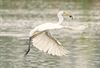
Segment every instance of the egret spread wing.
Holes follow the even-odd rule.
[[[44,32],[40,33],[34,37],[32,38],[32,42],[35,47],[44,52],[48,52],[46,53],[59,56],[66,55],[67,54],[67,50],[64,49],[60,42],[59,42],[51,36],[49,32]]]

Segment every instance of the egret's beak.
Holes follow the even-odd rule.
[[[67,16],[68,16],[73,19],[73,16],[69,13],[65,11],[64,10],[64,14],[62,15]]]

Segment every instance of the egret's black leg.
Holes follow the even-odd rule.
[[[29,42],[28,49],[25,54],[24,56],[26,56],[29,52],[30,51],[31,39],[33,37],[29,37]]]

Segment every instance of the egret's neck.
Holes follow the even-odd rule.
[[[58,14],[58,20],[59,18],[58,24],[61,24],[62,23],[64,19],[62,15]]]

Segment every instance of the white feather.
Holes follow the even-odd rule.
[[[44,52],[48,52],[46,53],[59,56],[65,55],[70,52],[64,49],[64,48],[59,41],[58,41],[50,35],[49,36],[48,32],[45,31],[47,31],[55,29],[58,29],[65,28],[72,31],[72,30],[77,31],[81,31],[85,29],[85,27],[84,26],[76,27],[78,26],[73,27],[69,26],[64,26],[60,24],[63,22],[63,15],[65,15],[72,16],[70,14],[64,11],[62,11],[58,12],[58,15],[57,15],[59,19],[58,23],[54,24],[55,23],[45,23],[40,25],[36,27],[32,30],[30,32],[30,38],[33,37],[32,40],[33,45],[40,50]]]
[[[65,55],[68,53],[64,51],[66,51],[63,47],[60,42],[56,41],[53,37],[52,38],[50,34],[49,36],[46,32],[42,32],[44,33],[41,33],[35,37],[33,39],[32,37],[32,42],[35,47],[44,52],[48,52],[46,53],[59,56]]]

